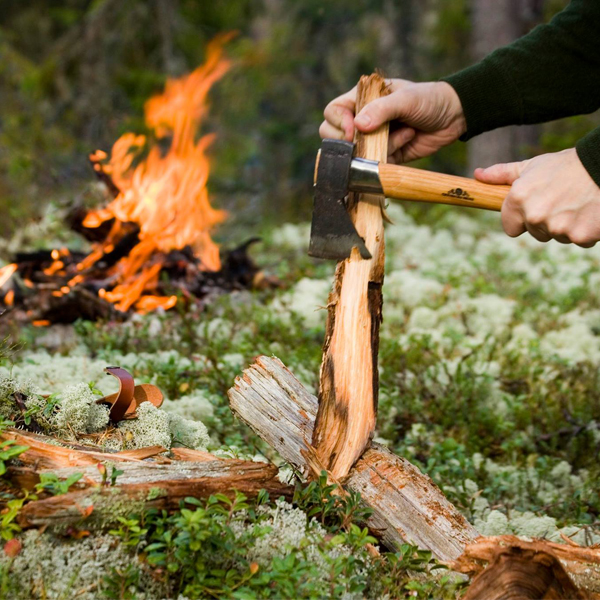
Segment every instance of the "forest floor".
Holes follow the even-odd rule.
[[[552,243],[545,246],[528,237],[510,239],[501,232],[498,217],[438,208],[411,216],[396,204],[389,211],[394,224],[387,227],[387,268],[380,352],[380,398],[376,440],[425,470],[483,535],[513,534],[562,541],[562,533],[581,545],[600,543],[600,498],[598,494],[600,438],[600,259],[597,251]],[[463,583],[424,553],[409,547],[374,559],[366,548],[371,540],[360,526],[364,513],[351,498],[336,504],[324,481],[297,488],[293,503],[271,498],[203,501],[188,505],[171,515],[158,512],[115,514],[115,521],[82,537],[53,529],[21,531],[4,512],[1,536],[21,541],[0,556],[0,596],[15,598],[203,598],[207,597],[270,598],[455,597]],[[154,383],[164,392],[167,417],[152,416],[146,428],[122,439],[125,448],[154,444],[183,445],[209,450],[215,454],[282,463],[272,450],[230,414],[226,393],[239,373],[259,354],[276,355],[314,393],[317,385],[332,264],[315,262],[305,255],[310,225],[287,225],[265,232],[263,244],[253,252],[257,263],[284,283],[283,289],[224,295],[204,310],[136,316],[124,323],[77,322],[74,326],[22,327],[19,348],[5,351],[0,369],[0,413],[15,388],[32,395],[53,394],[57,413],[92,396],[114,391],[114,380],[103,373],[107,364],[128,368],[138,382]],[[51,211],[46,219],[6,244],[61,244],[59,214]],[[281,476],[291,476],[290,469],[281,464]]]

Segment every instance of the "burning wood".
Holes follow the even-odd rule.
[[[188,76],[167,82],[164,92],[150,99],[145,106],[145,123],[153,133],[152,138],[128,132],[116,141],[109,156],[98,150],[89,157],[96,172],[114,198],[107,206],[88,212],[77,209],[69,217],[70,226],[94,243],[89,254],[74,253],[65,248],[18,255],[13,263],[0,269],[0,293],[5,307],[23,309],[24,317],[39,325],[55,322],[71,322],[78,318],[116,318],[131,310],[141,313],[172,308],[181,296],[202,298],[215,289],[231,290],[251,287],[260,271],[246,253],[249,242],[221,258],[218,246],[211,238],[210,232],[226,218],[226,213],[210,206],[207,184],[210,169],[206,152],[215,137],[207,134],[196,141],[196,134],[207,112],[207,97],[212,85],[226,73],[231,64],[223,56],[223,45],[231,36],[218,36],[208,47],[206,62]]]

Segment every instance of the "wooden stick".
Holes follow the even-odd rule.
[[[375,427],[378,390],[378,375],[377,362],[382,303],[382,288],[384,273],[384,239],[382,197],[363,194],[353,200],[350,213],[356,228],[372,255],[371,259],[363,260],[355,247],[349,259],[338,263],[328,304],[328,315],[320,377],[319,408],[312,442],[319,460],[335,478],[344,477],[369,444]],[[388,129],[387,124],[371,134],[356,134],[357,156],[385,162],[387,157]],[[356,108],[357,112],[370,102],[388,93],[384,79],[377,74],[362,77],[358,85]]]
[[[463,552],[465,546],[478,537],[478,533],[445,497],[432,480],[407,461],[394,455],[387,449],[375,443],[361,458],[344,481],[345,489],[360,492],[363,502],[374,511],[367,524],[376,535],[389,547],[395,549],[408,542],[432,551],[434,556],[442,560],[453,560]],[[287,461],[306,475],[310,470],[303,455],[311,452],[310,440],[312,436],[318,404],[317,399],[307,391],[278,358],[261,356],[238,378],[228,393],[232,411]]]

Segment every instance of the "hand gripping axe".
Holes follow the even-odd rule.
[[[354,143],[325,138],[317,156],[315,171],[315,193],[309,253],[313,257],[342,260],[349,258],[354,247],[358,249],[363,259],[371,259],[371,254],[356,230],[347,209],[345,198],[349,192],[358,192],[383,195],[391,199],[419,201],[500,211],[503,201],[511,187],[507,185],[489,185],[471,179],[353,157]]]

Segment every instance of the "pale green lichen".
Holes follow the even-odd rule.
[[[111,574],[113,568],[124,571],[131,565],[138,566],[136,556],[127,551],[126,547],[115,542],[115,537],[104,534],[94,534],[79,540],[69,540],[47,532],[43,533],[32,530],[21,536],[22,548],[19,554],[12,561],[4,553],[0,553],[0,567],[6,575],[10,592],[10,598],[17,600],[28,600],[32,598],[46,598],[50,600],[73,598],[80,600],[94,600],[103,596],[102,592],[107,588],[105,577]],[[139,565],[139,578],[136,585],[131,589],[123,590],[129,595],[133,594],[140,600],[165,597],[165,589]]]
[[[14,394],[19,393],[26,397],[30,396],[37,399],[39,391],[32,381],[27,379],[18,379],[8,375],[0,375],[0,416],[8,419],[18,411],[15,403]]]
[[[92,433],[105,428],[109,421],[108,409],[96,403],[97,399],[88,384],[80,383],[67,388],[61,396],[59,407],[52,420],[53,423],[62,435]]]
[[[214,413],[213,405],[213,401],[209,395],[200,390],[188,395],[184,396],[176,400],[170,400],[166,399],[161,407],[162,409],[171,414],[176,414],[193,421],[202,421],[208,418],[212,418]]]
[[[210,438],[207,429],[203,423],[199,421],[192,421],[184,418],[179,415],[173,414],[169,416],[169,424],[173,445],[177,446],[181,446],[198,450],[206,450],[210,442]]]
[[[330,565],[323,555],[322,543],[327,534],[326,530],[315,520],[307,517],[306,513],[288,503],[282,499],[278,499],[273,507],[260,507],[257,511],[266,518],[260,523],[266,532],[255,539],[252,547],[249,551],[248,559],[266,567],[276,557],[296,551],[301,551],[306,559],[318,566],[324,577],[329,577],[329,571]],[[349,556],[351,552],[350,548],[342,545],[327,549],[327,556],[331,559],[341,556]],[[242,521],[238,521],[231,524],[236,535],[241,535],[249,526]]]
[[[169,415],[149,402],[144,402],[137,408],[137,418],[122,421],[118,424],[118,428],[124,440],[124,448],[129,449],[134,449],[158,445],[167,448],[171,448],[171,440],[170,419]]]

